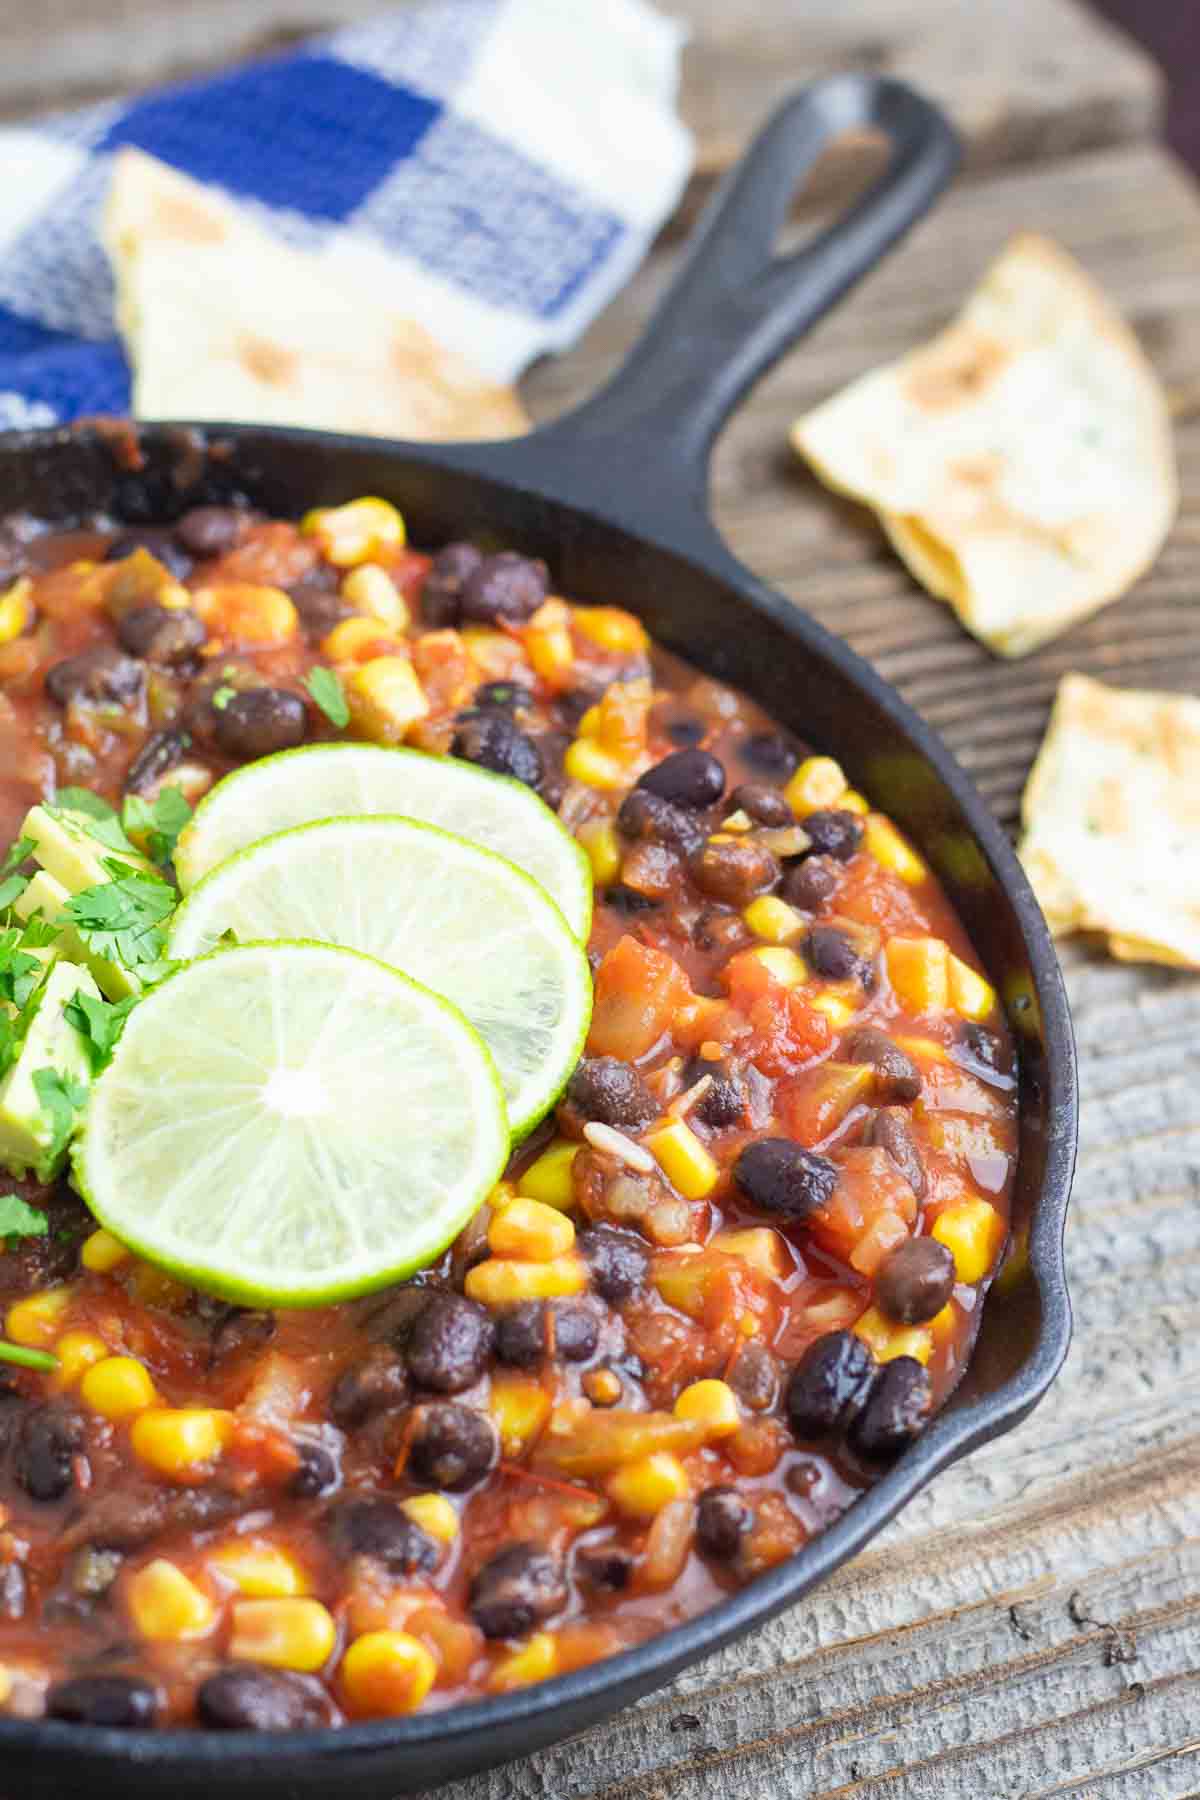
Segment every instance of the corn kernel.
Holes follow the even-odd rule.
[[[576,629],[598,647],[611,654],[631,656],[644,652],[648,645],[647,632],[635,616],[620,608],[595,606],[573,608],[573,619]]]
[[[387,570],[374,563],[364,563],[350,570],[341,583],[341,592],[344,599],[359,612],[385,626],[393,633],[403,633],[411,623],[409,607]]]
[[[341,1681],[348,1712],[361,1717],[394,1717],[412,1713],[420,1707],[436,1680],[437,1662],[428,1647],[417,1638],[403,1631],[382,1630],[365,1633],[349,1644],[341,1664]]]
[[[288,643],[299,635],[299,615],[289,596],[280,589],[269,586],[235,582],[197,590],[191,596],[196,611],[210,631],[232,640],[262,648]]]
[[[622,853],[615,827],[611,820],[592,820],[580,828],[577,837],[590,861],[595,885],[603,887],[616,882],[621,867]]]
[[[208,1558],[209,1566],[227,1579],[247,1598],[278,1598],[305,1595],[309,1585],[304,1572],[292,1556],[278,1546],[234,1539],[216,1549]]]
[[[500,1180],[488,1195],[487,1204],[491,1212],[500,1212],[517,1197],[517,1190],[514,1184],[508,1180]]]
[[[626,762],[607,752],[586,736],[579,736],[570,744],[564,758],[563,767],[568,779],[605,791],[619,791],[629,786],[630,771]]]
[[[793,949],[780,946],[763,946],[749,953],[766,968],[774,981],[788,989],[799,985],[808,978],[807,968],[801,955]]]
[[[474,665],[485,678],[499,680],[519,679],[527,676],[527,665],[523,648],[519,641],[507,634],[482,627],[468,626],[463,628],[460,635]]]
[[[404,521],[397,509],[387,501],[376,497],[363,497],[337,507],[312,509],[301,520],[301,531],[318,539],[326,560],[338,567],[346,568],[373,560],[381,551],[403,548],[406,538]]]
[[[889,979],[893,989],[904,1006],[916,1014],[944,1012],[949,1004],[948,950],[940,939],[895,937],[886,944],[885,957]]]
[[[657,1130],[645,1140],[646,1145],[678,1192],[687,1200],[702,1199],[714,1189],[720,1176],[719,1166],[684,1119],[675,1119],[669,1124]]]
[[[0,1706],[6,1705],[12,1695],[14,1683],[12,1671],[0,1664]]]
[[[601,712],[598,704],[594,704],[581,715],[577,729],[580,736],[586,738],[595,738],[598,734],[601,722]]]
[[[746,833],[753,829],[754,822],[744,810],[740,808],[727,816],[722,822],[722,833],[713,835],[739,834]]]
[[[952,1252],[959,1282],[972,1285],[982,1281],[992,1268],[1005,1234],[1004,1222],[995,1208],[981,1198],[958,1202],[941,1213],[932,1228],[931,1235]]]
[[[622,1398],[623,1388],[620,1379],[612,1369],[602,1368],[587,1371],[582,1378],[582,1385],[585,1392],[594,1405],[603,1407],[614,1406]]]
[[[912,1357],[923,1364],[928,1363],[932,1350],[932,1338],[928,1327],[897,1325],[875,1307],[870,1307],[853,1326],[854,1334],[867,1344],[879,1362],[886,1362],[902,1356]]]
[[[517,1194],[564,1210],[572,1206],[574,1199],[572,1172],[574,1161],[580,1150],[580,1145],[564,1140],[554,1141],[517,1179]]]
[[[950,1003],[961,1016],[976,1021],[986,1018],[998,1003],[995,991],[985,978],[954,954],[949,952],[948,964]]]
[[[323,639],[320,647],[322,655],[333,663],[344,664],[370,659],[370,654],[387,640],[388,634],[378,621],[372,618],[356,616],[342,619]]]
[[[804,759],[783,789],[784,797],[801,820],[811,812],[829,808],[838,804],[848,785],[843,772],[837,762],[831,758],[818,756]]]
[[[657,1451],[639,1459],[616,1471],[606,1484],[609,1495],[621,1511],[632,1517],[651,1518],[671,1501],[685,1497],[691,1492],[687,1474],[677,1457],[669,1451]]]
[[[326,1606],[311,1598],[287,1597],[275,1599],[245,1599],[234,1603],[231,1609],[232,1629],[229,1647],[230,1659],[251,1661],[304,1673],[315,1673],[327,1662],[336,1642],[336,1626]]]
[[[91,1332],[77,1330],[65,1332],[55,1343],[53,1350],[59,1364],[51,1384],[59,1391],[65,1390],[75,1385],[85,1371],[109,1356],[109,1350],[103,1339]]]
[[[32,622],[34,614],[32,598],[33,584],[28,576],[20,578],[0,596],[0,645],[9,643],[24,633]]]
[[[98,1273],[108,1273],[127,1261],[131,1253],[126,1246],[105,1229],[101,1228],[92,1232],[82,1246],[80,1257],[83,1266],[90,1271]]]
[[[498,1375],[493,1378],[488,1409],[499,1435],[502,1455],[509,1459],[519,1458],[539,1436],[547,1421],[552,1407],[552,1397],[531,1377]]]
[[[690,1384],[678,1395],[673,1409],[676,1417],[703,1425],[709,1438],[716,1439],[727,1436],[738,1430],[743,1422],[735,1394],[726,1382],[715,1379],[703,1379]]]
[[[508,1256],[540,1262],[549,1262],[572,1251],[575,1241],[575,1227],[564,1212],[538,1199],[519,1197],[492,1218],[488,1233],[489,1247],[496,1256]]]
[[[918,884],[928,876],[927,865],[911,848],[890,821],[878,814],[871,814],[868,818],[864,835],[865,848],[881,865],[909,884]]]
[[[561,683],[569,677],[575,658],[574,648],[568,627],[570,614],[565,601],[550,598],[543,603],[529,620],[523,636],[525,650],[536,673],[549,683]]]
[[[809,1003],[814,1010],[823,1013],[835,1030],[843,1029],[856,1015],[858,1009],[855,1004],[843,994],[828,990],[811,996]]]
[[[554,1638],[548,1633],[540,1632],[534,1634],[522,1648],[509,1653],[496,1663],[489,1678],[488,1686],[492,1692],[502,1693],[547,1679],[554,1674],[557,1664],[557,1652]]]
[[[743,909],[742,918],[755,937],[771,945],[786,945],[801,936],[805,929],[805,921],[799,913],[784,901],[775,896],[763,895],[753,901]]]
[[[768,1226],[716,1233],[711,1242],[711,1247],[726,1254],[740,1257],[753,1268],[772,1279],[783,1279],[792,1272],[794,1264],[786,1243],[779,1232]]]
[[[870,810],[869,804],[863,795],[854,790],[849,790],[839,797],[837,804],[839,810],[851,812],[859,816],[867,816]]]
[[[38,1291],[13,1304],[7,1311],[4,1329],[9,1340],[23,1347],[49,1349],[58,1333],[62,1318],[72,1300],[72,1290],[67,1285]]]
[[[85,1372],[80,1384],[80,1396],[85,1405],[111,1422],[119,1422],[140,1413],[153,1406],[158,1396],[151,1376],[142,1364],[132,1358],[124,1356],[107,1356]]]
[[[384,656],[371,659],[349,677],[346,684],[347,699],[356,727],[372,741],[383,744],[400,742],[412,724],[428,715],[430,707],[410,661],[404,656]]]
[[[132,1576],[126,1591],[127,1606],[134,1625],[141,1636],[154,1641],[177,1642],[203,1637],[213,1629],[217,1615],[212,1601],[172,1562],[159,1558],[145,1565]]]
[[[583,1292],[588,1284],[587,1266],[578,1254],[573,1253],[550,1262],[538,1263],[492,1257],[468,1271],[464,1285],[467,1296],[491,1307],[514,1304],[526,1300],[571,1296]]]
[[[131,1431],[131,1444],[135,1455],[162,1475],[185,1481],[202,1474],[227,1444],[232,1430],[232,1418],[229,1413],[211,1409],[175,1409],[156,1407],[142,1413],[135,1419]]]
[[[410,1497],[401,1502],[401,1508],[413,1522],[439,1543],[448,1544],[454,1541],[460,1530],[459,1519],[454,1507],[444,1494],[430,1492]]]

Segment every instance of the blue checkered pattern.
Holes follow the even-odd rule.
[[[0,131],[0,428],[129,409],[129,377],[113,322],[111,277],[96,229],[115,150],[132,145],[249,204],[256,218],[292,243],[322,250],[339,233],[396,257],[398,270],[415,267],[436,292],[439,282],[465,297],[471,341],[450,344],[496,375],[512,375],[536,356],[574,338],[636,264],[677,198],[688,168],[689,142],[674,120],[668,92],[647,96],[645,66],[631,71],[631,107],[656,105],[644,163],[625,184],[605,173],[604,123],[574,105],[578,144],[551,119],[539,133],[534,86],[507,110],[503,85],[490,71],[524,67],[547,37],[539,23],[560,0],[443,0],[335,33],[289,54],[139,97]],[[668,27],[642,0],[604,0],[619,10],[631,45],[641,30],[654,35],[659,65],[673,61]],[[504,344],[488,357],[488,321],[494,314]]]

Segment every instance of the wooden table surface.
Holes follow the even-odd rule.
[[[699,187],[725,166],[774,95],[814,72],[847,65],[898,69],[949,104],[969,138],[968,174],[933,217],[757,390],[718,444],[711,487],[717,520],[745,562],[868,654],[941,731],[1010,826],[1059,674],[1073,668],[1125,683],[1200,689],[1200,195],[1155,141],[1161,86],[1146,62],[1069,0],[767,0],[673,0],[698,30],[686,64],[685,110],[699,137]],[[1077,1336],[1064,1376],[1031,1421],[942,1477],[865,1554],[801,1606],[609,1724],[507,1768],[443,1790],[447,1800],[1029,1800],[1183,1800],[1200,1796],[1200,979],[1157,969],[1119,967],[1072,946],[1064,954],[1081,1054],[1084,1133],[1067,1240]],[[1174,394],[1184,502],[1160,563],[1130,596],[1031,659],[995,662],[908,579],[867,517],[825,495],[796,467],[785,446],[791,418],[844,381],[933,331],[1011,231],[1033,227],[1054,234],[1083,260],[1131,319]],[[157,78],[369,10],[369,0],[5,0],[0,12],[0,110],[13,111]],[[671,236],[579,347],[526,382],[532,410],[547,417],[590,389],[609,370],[650,310],[679,252]],[[825,199],[855,173],[854,150],[822,173]]]

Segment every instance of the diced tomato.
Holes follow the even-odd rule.
[[[858,1146],[842,1152],[836,1158],[839,1164],[838,1182],[829,1201],[809,1221],[813,1236],[822,1248],[865,1275],[873,1273],[884,1251],[890,1231],[892,1242],[898,1242],[916,1220],[916,1196],[886,1152],[878,1148]],[[867,1240],[867,1234],[881,1218],[895,1218],[899,1229],[880,1225]],[[865,1240],[862,1255],[873,1266],[861,1269],[855,1257],[860,1244]]]
[[[461,635],[452,628],[427,633],[412,643],[412,661],[427,700],[436,713],[462,706],[471,698],[475,684],[475,667]]]
[[[417,602],[425,577],[432,565],[433,557],[406,547],[380,560],[405,599],[411,604]]]
[[[685,973],[668,954],[626,935],[605,956],[596,975],[594,1009],[588,1047],[593,1055],[612,1055],[631,1062],[646,1054],[670,1028],[675,1013],[693,998]]]
[[[777,981],[753,952],[741,952],[730,959],[721,974],[733,1008],[748,1019],[751,1034],[738,1048],[767,1076],[790,1074],[829,1049],[833,1034],[827,1017],[815,1009],[802,989],[790,990]]]
[[[922,890],[913,888],[866,856],[856,856],[848,867],[837,896],[837,909],[840,916],[877,927],[886,934],[916,930],[927,932],[932,929]]]

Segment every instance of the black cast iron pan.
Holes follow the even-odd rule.
[[[803,738],[839,757],[852,781],[901,824],[936,868],[1002,996],[1021,1051],[1021,1128],[1013,1259],[987,1303],[975,1358],[954,1399],[890,1474],[801,1552],[710,1612],[630,1652],[521,1693],[407,1720],[275,1738],[176,1732],[128,1733],[39,1722],[0,1721],[0,1785],[5,1793],[136,1800],[137,1796],[385,1800],[523,1754],[603,1718],[804,1595],[867,1541],[942,1468],[1021,1421],[1044,1394],[1066,1355],[1071,1326],[1061,1247],[1075,1148],[1077,1100],[1072,1034],[1058,964],[1041,915],[1008,842],[938,738],[867,664],[802,612],[755,580],[726,550],[705,513],[708,452],[721,422],[752,382],[922,215],[950,176],[957,156],[953,132],[928,102],[893,81],[841,75],[797,95],[774,116],[706,215],[687,261],[645,336],[612,382],[578,411],[520,441],[439,447],[257,428],[143,429],[143,471],[122,475],[111,434],[87,428],[18,435],[0,442],[0,506],[63,520],[104,507],[141,521],[236,488],[279,513],[376,492],[396,501],[421,545],[477,533],[547,558],[561,592],[636,608],[656,638],[751,694]],[[883,133],[890,151],[886,169],[864,199],[802,251],[780,260],[770,250],[798,182],[830,140],[846,129]]]

